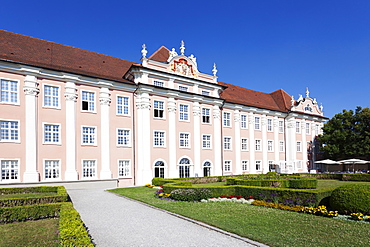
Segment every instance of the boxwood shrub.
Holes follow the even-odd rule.
[[[339,187],[334,190],[331,196],[330,201],[330,205],[333,209],[345,214],[356,213],[370,214],[370,185],[364,184],[350,184],[348,185],[344,185]]]
[[[177,189],[172,191],[171,194],[171,198],[181,201],[199,201],[202,199],[206,199],[210,198],[212,193],[211,192],[209,189],[203,188],[196,188],[192,189]]]
[[[0,223],[9,223],[19,221],[36,220],[46,218],[51,218],[58,217],[59,215],[61,204],[59,203],[49,203],[51,204],[31,205],[24,206],[8,207],[0,207]]]

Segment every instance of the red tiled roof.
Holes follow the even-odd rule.
[[[132,83],[122,78],[123,76],[129,69],[134,62],[132,62],[117,58],[77,48],[60,44],[39,39],[6,31],[0,29],[0,59],[8,60],[45,68],[84,75],[101,78]]]
[[[244,88],[230,84],[221,82],[218,82],[218,84],[228,87],[221,93],[221,98],[227,102],[239,104],[266,109],[287,112],[289,108],[288,102],[285,100],[289,99],[289,95],[283,90],[278,90],[272,93],[264,93]]]
[[[169,54],[170,50],[164,46],[162,46],[150,56],[149,59],[154,60],[160,62],[167,62],[168,58],[169,58]]]

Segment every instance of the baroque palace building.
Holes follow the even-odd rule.
[[[242,174],[260,174],[274,171],[283,173],[306,172],[314,168],[315,150],[315,138],[321,131],[323,123],[327,118],[323,116],[322,106],[309,96],[308,90],[296,100],[282,89],[269,93],[258,92],[218,81],[215,64],[210,75],[198,71],[196,58],[192,55],[186,56],[183,41],[178,52],[162,46],[149,57],[143,44],[141,64],[76,48],[0,30],[0,73],[1,87],[0,110],[0,141],[1,183],[21,183],[116,179],[120,186],[142,185],[150,182],[153,177],[169,178]]]

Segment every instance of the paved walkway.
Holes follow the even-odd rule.
[[[127,246],[131,247],[142,246],[154,247],[167,246],[200,246],[204,247],[213,246],[244,246],[266,246],[239,236],[225,232],[202,223],[191,220],[181,216],[171,214],[161,210],[153,208],[142,203],[131,200],[106,191],[100,188],[88,189],[75,189],[67,186],[68,192],[76,209],[80,214],[92,237],[95,244],[99,247],[104,247]]]

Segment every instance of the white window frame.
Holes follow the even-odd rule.
[[[241,165],[242,171],[246,172],[244,171],[248,171],[248,160],[243,160],[241,161]]]
[[[256,117],[258,116],[254,117],[254,129],[257,130],[261,130],[261,117]]]
[[[224,139],[224,143],[223,147],[224,145],[224,150],[232,150],[232,138],[229,136],[225,136]]]
[[[255,151],[262,151],[262,140],[260,139],[255,139]]]
[[[162,130],[154,130],[153,133],[153,147],[160,148],[165,148],[166,146],[166,132]],[[163,137],[161,136],[156,137],[156,133],[163,133]],[[156,138],[158,138],[158,141],[159,145],[156,145]],[[162,141],[163,143],[161,146]]]
[[[20,180],[20,159],[0,159],[0,181],[3,182],[19,182]],[[17,173],[17,178],[13,179],[11,178],[7,179],[3,179],[3,169],[5,169],[9,171],[9,177],[13,176],[12,175],[11,172],[12,168],[11,165],[13,164],[6,164],[11,167],[3,168],[3,162],[8,162],[6,161],[11,162],[16,162],[16,168],[13,168],[13,170],[17,170],[16,175]]]
[[[248,129],[248,116],[243,114],[241,115],[240,116],[240,123],[241,129]]]
[[[82,163],[81,166],[82,167],[81,178],[83,180],[96,179],[97,177],[97,160],[95,159],[82,159],[81,162]],[[85,177],[84,174],[85,176],[84,169],[85,169],[84,166],[84,161],[93,162],[94,162],[94,167],[87,167],[89,168],[87,169],[91,169],[93,168],[94,170],[93,169],[94,173],[93,171],[94,176],[89,176]]]
[[[44,174],[43,179],[46,180],[50,181],[51,180],[61,180],[61,160],[59,159],[43,159],[43,168]],[[57,171],[58,177],[53,177],[47,178],[46,175],[46,168],[47,162],[57,162],[57,168],[54,167],[48,168],[52,171]],[[55,164],[50,164],[53,165]],[[55,173],[50,173],[53,174]]]
[[[249,146],[248,139],[246,138],[241,138],[241,150],[244,151],[248,151],[248,144]]]
[[[223,126],[226,127],[231,127],[231,113],[229,112],[223,112]]]
[[[60,123],[50,123],[44,122],[42,123],[43,129],[43,136],[42,143],[45,144],[57,145],[61,145],[61,137],[62,139],[61,128],[62,128]],[[58,133],[57,131],[58,137],[58,141],[53,141],[53,134],[56,132],[52,131],[54,130],[50,131],[51,135],[51,141],[46,141],[46,125],[57,126],[58,126]]]
[[[97,136],[98,138],[97,131],[97,127],[95,126],[88,126],[82,125],[81,128],[81,145],[84,146],[97,146]],[[84,132],[83,134],[84,128],[94,129],[94,142],[92,143],[91,144],[89,140],[89,143],[84,143]],[[92,134],[88,133],[89,136],[92,136],[90,135]],[[89,139],[90,141],[90,138]]]
[[[179,104],[179,121],[183,121],[188,122],[190,121],[190,116],[189,114],[190,110],[190,106],[187,104],[181,104],[183,103]],[[186,112],[185,110],[186,108]]]
[[[202,149],[212,149],[212,136],[207,134],[203,134],[205,135],[202,135]]]
[[[309,135],[310,135],[310,123],[306,123],[305,126],[306,124],[306,134]]]
[[[159,87],[164,87],[165,83],[163,81],[157,80],[153,80],[153,85]]]
[[[302,152],[302,142],[301,141],[297,141],[296,144],[296,151],[298,152]]]
[[[46,108],[61,109],[61,104],[60,100],[61,92],[61,87],[58,85],[47,84],[43,84],[43,98],[42,103],[43,101],[43,107]],[[45,89],[46,87],[57,88],[57,90],[58,96],[56,97],[53,95],[46,95],[46,91]],[[48,97],[50,97],[50,104],[52,105],[48,105],[47,106],[45,98]],[[54,102],[53,99],[56,98],[57,98],[57,106],[54,106],[53,103]]]
[[[279,120],[278,123],[279,134],[280,133],[284,133],[284,121],[283,120]]]
[[[272,132],[273,130],[273,119],[269,118],[267,118],[267,130],[268,132]]]
[[[207,96],[211,95],[210,94],[210,92],[206,90],[203,90],[201,91],[202,95]]]
[[[165,119],[165,102],[163,101],[157,100],[153,100],[153,118],[158,119]],[[155,116],[156,111],[156,109],[159,116]],[[162,112],[162,117],[160,117],[160,112]],[[157,108],[156,106],[157,104]]]
[[[273,152],[274,151],[274,147],[273,140],[268,140],[267,143],[267,151],[269,152]]]
[[[21,142],[20,137],[20,131],[21,127],[20,126],[20,122],[19,120],[1,119],[0,118],[0,143],[6,143],[4,142],[11,143],[19,143]],[[12,128],[6,128],[6,129],[8,133],[9,138],[7,139],[2,139],[2,124],[1,122],[12,122],[17,123],[17,130],[16,128],[17,134],[17,139],[12,140],[11,138],[11,134]]]
[[[296,121],[296,133],[299,133],[297,134],[301,133],[301,123],[298,121]]]
[[[262,161],[261,160],[257,160],[255,161],[256,171],[262,171]]]
[[[230,160],[225,160],[224,163],[224,172],[231,172],[232,170],[232,161]]]
[[[118,177],[121,178],[130,178],[132,177],[131,172],[131,160],[129,159],[120,159],[117,161],[118,173]]]
[[[83,90],[82,88],[81,93],[81,112],[85,112],[96,113],[97,106],[96,102],[97,98],[96,100],[97,93],[95,91]],[[94,95],[94,99],[95,100],[91,101],[89,99],[86,101],[87,100],[83,100],[83,93],[88,93],[89,96],[91,93]],[[82,102],[87,102],[88,105],[88,109],[86,110],[83,109],[83,105],[84,103]],[[93,110],[90,109],[90,103],[92,102],[93,104]]]
[[[118,147],[131,147],[131,131],[130,129],[122,128],[117,128],[116,131],[117,138],[117,142],[116,143]],[[122,138],[122,144],[120,144],[120,138]],[[122,131],[124,133],[122,133],[123,135],[121,137],[120,132]],[[124,134],[128,132],[128,135],[126,135]],[[126,145],[125,143],[126,141]]]
[[[296,161],[297,167],[297,169],[302,169],[302,164],[303,162],[301,160],[297,160],[299,161]]]
[[[188,92],[189,88],[188,86],[179,85],[178,87],[179,91]]]
[[[202,124],[211,124],[211,110],[212,109],[208,108],[205,107],[201,109],[202,113],[201,111],[202,120]],[[206,118],[207,121],[204,121],[205,119]]]
[[[285,148],[284,141],[279,141],[279,152],[284,152]]]
[[[180,132],[179,135],[179,147],[182,148],[189,148],[191,147],[190,142],[190,133],[182,132]]]
[[[19,89],[20,85],[20,81],[18,80],[3,78],[0,77],[0,104],[7,104],[16,105],[20,105],[20,93]],[[16,94],[16,102],[11,102],[11,95],[8,95],[9,99],[8,101],[3,101],[2,98],[2,91],[3,93],[2,85],[2,81],[15,82],[17,83]],[[14,91],[8,90],[6,91],[11,93],[10,94],[13,92],[14,94]]]
[[[130,98],[129,96],[117,95],[116,98],[116,115],[119,116],[130,116]],[[120,105],[119,102],[119,98],[122,98],[122,102]],[[127,105],[125,105],[125,101],[127,98]],[[122,108],[121,111],[122,111],[120,114],[120,107]],[[127,111],[127,113],[124,112]]]

